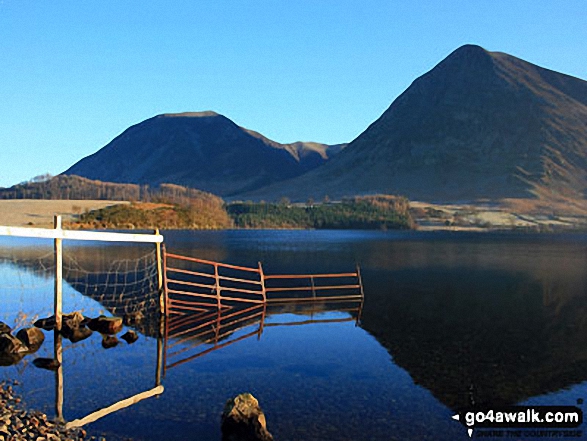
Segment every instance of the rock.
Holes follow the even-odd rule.
[[[1,353],[0,351],[0,366],[11,366],[17,364],[24,357],[25,353]]]
[[[128,344],[131,344],[138,340],[139,337],[135,331],[130,330],[121,336],[121,339],[125,340]]]
[[[119,344],[119,340],[114,336],[104,335],[103,337],[102,344],[103,348],[108,349],[116,346]]]
[[[29,351],[29,348],[19,339],[15,337],[10,334],[0,334],[0,354],[23,354]]]
[[[61,331],[63,335],[68,334],[72,332],[77,329],[79,329],[83,322],[84,322],[85,318],[78,310],[70,314],[62,315],[62,326]]]
[[[12,329],[6,324],[5,323],[0,321],[0,334],[11,333]]]
[[[222,441],[272,441],[274,437],[267,431],[265,416],[259,405],[257,400],[250,393],[243,393],[234,398],[227,401],[222,416]]]
[[[92,334],[91,330],[85,327],[86,322],[87,324],[91,320],[83,316],[81,312],[76,311],[72,313],[62,316],[62,323],[61,334],[72,342],[75,343],[88,338]]]
[[[89,337],[93,334],[93,331],[84,326],[81,327],[73,330],[67,333],[67,335],[64,333],[63,335],[67,338],[73,343],[76,343],[80,341],[84,340]]]
[[[123,326],[123,322],[122,318],[118,317],[109,317],[101,316],[91,320],[88,324],[88,326],[91,330],[99,332],[103,334],[113,335],[121,331]]]
[[[18,331],[16,337],[20,340],[27,346],[28,346],[29,350],[33,352],[39,349],[44,341],[45,337],[42,331],[34,326],[29,328],[24,328]]]
[[[55,371],[56,370],[60,367],[60,363],[55,359],[49,358],[36,358],[33,362],[34,365],[39,368],[44,369]]]
[[[55,327],[55,319],[54,315],[49,317],[40,319],[34,322],[34,326],[38,328],[41,328],[47,331],[52,331]]]
[[[0,420],[0,440],[9,441],[47,441],[51,440],[56,441],[80,441],[86,438],[87,432],[80,428],[75,428],[67,430],[62,424],[54,424],[48,419],[46,414],[33,410],[28,410],[23,407],[21,399],[14,391],[12,385],[17,385],[16,381],[0,381]],[[96,439],[93,436],[89,439]]]

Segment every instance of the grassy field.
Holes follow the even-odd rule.
[[[494,229],[507,230],[551,231],[556,230],[587,229],[587,209],[583,206],[574,205],[570,203],[547,203],[540,200],[524,199],[508,199],[493,203],[437,204],[414,201],[410,202],[412,216],[417,223],[419,230],[430,231],[444,230],[455,231],[486,231]]]
[[[46,228],[52,227],[53,223],[53,217],[56,213],[62,215],[64,221],[73,220],[81,213],[106,207],[119,204],[129,204],[128,202],[118,201],[90,200],[28,200],[20,199],[18,200],[0,200],[0,225],[9,226],[24,226]]]

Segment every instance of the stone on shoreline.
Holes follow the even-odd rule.
[[[0,384],[0,440],[23,441],[28,441],[32,440],[37,441],[79,441],[85,439],[87,434],[85,430],[81,428],[66,430],[63,425],[57,424],[49,420],[46,415],[38,411],[28,410],[24,409],[20,397],[13,391],[13,386],[19,384],[15,381],[2,381]],[[90,440],[97,438],[91,437]]]

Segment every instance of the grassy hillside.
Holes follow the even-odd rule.
[[[114,229],[152,229],[156,228],[165,229],[217,229],[230,228],[232,223],[221,202],[213,201],[194,201],[188,205],[134,202],[129,205],[117,205],[81,214],[76,222],[72,222],[67,225],[68,228],[91,229],[109,228]]]

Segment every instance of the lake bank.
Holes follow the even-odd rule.
[[[411,215],[415,223],[415,229],[422,231],[459,231],[470,232],[515,231],[529,232],[583,231],[587,229],[587,214],[580,210],[557,214],[557,207],[553,207],[551,214],[544,214],[544,207],[538,213],[535,206],[536,201],[526,200],[510,200],[499,204],[479,203],[465,203],[445,204],[416,201],[409,201]],[[53,215],[61,214],[68,228],[85,229],[100,229],[107,228],[98,222],[76,223],[80,214],[110,207],[129,206],[129,201],[81,200],[37,200],[19,199],[17,200],[0,200],[0,225],[26,227],[52,228],[53,224]],[[277,227],[273,224],[265,226],[258,222],[254,225],[241,225],[242,229],[281,229],[285,230],[314,229],[310,227],[285,225]],[[125,221],[106,226],[115,229],[137,229],[143,227]],[[195,230],[202,229],[227,229],[235,226],[216,226],[207,228],[190,228]],[[181,225],[172,228],[168,225],[160,228],[171,229],[191,229]],[[151,204],[161,206],[167,204]]]
[[[0,436],[4,439],[16,441],[36,440],[57,441],[79,441],[85,439],[92,441],[96,440],[105,441],[105,438],[97,438],[93,436],[86,438],[87,432],[83,429],[79,428],[66,430],[63,426],[52,422],[44,413],[34,410],[26,409],[19,394],[15,391],[15,387],[19,387],[19,382],[12,380],[3,380],[0,384]]]

